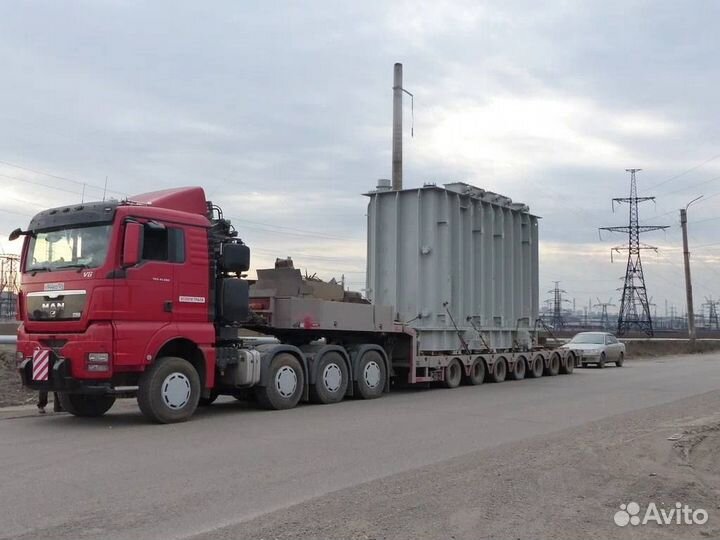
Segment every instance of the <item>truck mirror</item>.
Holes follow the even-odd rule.
[[[11,232],[9,236],[9,241],[13,241],[20,237],[22,233],[22,229],[21,228],[17,228]]]
[[[140,252],[142,240],[143,224],[130,222],[126,224],[123,248],[123,258],[122,263],[124,267],[134,266],[140,261]]]

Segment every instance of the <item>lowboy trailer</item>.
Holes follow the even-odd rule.
[[[300,400],[334,404],[348,397],[371,399],[390,391],[393,384],[439,383],[447,387],[571,373],[578,360],[571,351],[541,347],[538,337],[538,271],[537,220],[524,205],[463,183],[393,191],[382,184],[368,195],[367,302],[313,297],[299,283],[268,274],[251,287],[242,274],[250,269],[250,251],[230,223],[199,187],[180,188],[139,195],[123,201],[87,203],[45,210],[34,216],[26,230],[16,229],[10,239],[24,236],[16,364],[26,388],[57,392],[65,410],[77,416],[100,416],[110,409],[117,397],[136,397],[142,413],[157,423],[186,421],[200,405],[208,405],[221,394],[252,399],[267,409],[292,409]],[[243,335],[248,329],[269,337],[257,339]]]

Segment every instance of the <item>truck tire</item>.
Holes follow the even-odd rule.
[[[532,361],[530,365],[530,369],[528,370],[527,374],[529,378],[539,378],[543,376],[544,368],[544,360],[541,355],[537,355]]]
[[[560,357],[558,353],[553,353],[550,357],[547,367],[545,368],[544,375],[549,376],[554,376],[558,375],[560,368]]]
[[[622,367],[624,363],[624,352],[620,352],[620,354],[618,358],[615,363],[616,367]]]
[[[526,363],[524,357],[519,357],[515,362],[513,369],[510,373],[510,378],[516,381],[524,379],[526,374]]]
[[[562,374],[572,374],[574,370],[575,358],[574,354],[571,351],[567,356],[565,362],[561,365],[560,372]]]
[[[191,363],[180,357],[159,357],[140,377],[137,399],[140,410],[150,420],[157,423],[173,423],[185,421],[194,413],[198,405],[200,397],[200,378],[198,373]]]
[[[382,396],[386,383],[387,373],[384,360],[379,352],[375,350],[369,350],[363,354],[359,361],[357,379],[355,382],[355,393],[364,399],[374,399]]]
[[[316,368],[315,377],[315,384],[311,386],[310,392],[312,401],[316,403],[325,404],[336,403],[342,400],[347,390],[349,377],[347,366],[343,357],[337,352],[328,352],[322,356]]]
[[[461,361],[455,357],[444,369],[444,378],[443,385],[447,388],[455,388],[459,386],[462,380],[463,372],[463,367]]]
[[[270,365],[267,385],[255,388],[255,395],[260,407],[271,410],[281,410],[293,408],[297,405],[303,394],[305,382],[305,378],[302,366],[298,360],[290,353],[280,353],[273,358]]]
[[[63,410],[75,416],[82,417],[98,417],[103,415],[111,408],[115,401],[115,397],[108,395],[95,395],[75,394],[59,393],[58,397]]]
[[[466,382],[471,385],[479,385],[483,383],[485,378],[486,370],[485,361],[481,358],[476,358],[471,366],[470,370],[470,374],[466,376]]]
[[[492,370],[489,375],[490,381],[494,383],[498,383],[502,382],[506,379],[507,371],[507,363],[504,357],[500,357],[494,362]]]

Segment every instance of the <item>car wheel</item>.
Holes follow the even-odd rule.
[[[616,362],[615,363],[617,367],[622,367],[624,363],[624,352],[621,352]]]
[[[606,355],[603,351],[600,356],[598,360],[597,366],[599,369],[603,369],[605,366],[606,359]]]

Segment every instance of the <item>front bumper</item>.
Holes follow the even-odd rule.
[[[71,377],[70,371],[69,362],[65,359],[52,352],[50,359],[50,367],[48,381],[41,381],[33,380],[32,375],[32,358],[27,358],[20,363],[18,370],[22,380],[22,384],[29,389],[39,391],[71,393],[93,394],[98,395],[112,393],[112,386],[110,382],[86,380],[81,380]]]

